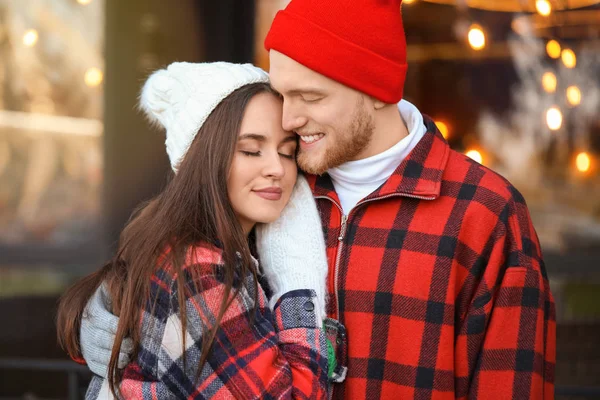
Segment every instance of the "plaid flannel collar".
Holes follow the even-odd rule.
[[[437,198],[440,194],[443,173],[450,154],[450,147],[437,128],[432,119],[424,115],[423,117],[427,132],[407,158],[403,160],[386,182],[375,191],[360,202],[379,199],[390,196],[401,196],[432,200]],[[339,199],[336,193],[331,178],[327,173],[321,176],[311,175],[307,176],[310,185],[315,197],[327,197],[339,205]]]

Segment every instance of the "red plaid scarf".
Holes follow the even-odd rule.
[[[184,271],[186,284],[186,309],[184,313],[187,321],[185,349],[182,347],[181,328],[177,281],[169,266],[160,269],[152,278],[150,299],[142,315],[142,339],[135,360],[126,367],[119,392],[123,398],[152,400],[169,398],[190,399],[326,399],[328,392],[328,371],[326,334],[309,306],[316,294],[311,290],[297,290],[285,293],[277,303],[273,312],[268,307],[264,291],[258,286],[258,306],[254,315],[250,315],[254,305],[254,294],[242,288],[225,312],[207,360],[197,380],[197,376],[202,347],[203,327],[213,326],[224,294],[221,251],[211,246],[200,246],[190,250]],[[107,381],[95,376],[86,395],[87,399],[110,399]],[[326,320],[327,334],[334,338],[338,331],[336,321]],[[246,287],[251,288],[253,277],[249,275]],[[183,361],[184,353],[186,360],[185,367]]]

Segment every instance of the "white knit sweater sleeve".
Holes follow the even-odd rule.
[[[327,264],[326,250],[321,221],[316,204],[309,186],[304,176],[299,175],[296,185],[289,201],[278,220],[268,224],[262,224],[257,227],[257,246],[262,270],[273,292],[270,304],[272,308],[279,298],[285,293],[293,290],[304,289],[311,289],[315,291],[317,296],[317,303],[314,308],[318,318],[322,320],[325,316]]]

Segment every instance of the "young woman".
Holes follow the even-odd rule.
[[[79,281],[62,296],[58,317],[58,340],[74,358],[81,357],[79,329],[87,304],[111,300],[110,310],[115,316],[113,336],[106,343],[112,350],[106,373],[94,378],[85,398],[111,397],[148,399],[177,398],[326,398],[328,387],[328,362],[327,341],[322,327],[325,314],[325,281],[327,265],[318,212],[305,179],[297,176],[295,157],[297,142],[295,134],[281,130],[282,99],[270,88],[266,72],[247,64],[210,63],[200,64],[176,63],[152,75],[143,87],[140,106],[151,119],[166,128],[166,148],[175,174],[162,193],[139,210],[122,232],[118,254],[99,271]],[[250,252],[248,236],[257,223],[263,224],[257,233],[262,263],[260,268]],[[119,357],[133,349],[133,359],[123,370],[119,370]],[[257,279],[263,274],[273,295],[268,299]],[[95,358],[87,354],[88,365]]]

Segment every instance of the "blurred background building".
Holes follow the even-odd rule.
[[[276,11],[287,4],[287,0],[179,0],[175,3],[156,0],[0,0],[0,316],[0,399],[32,399],[79,398],[89,375],[70,361],[56,345],[54,315],[58,297],[71,282],[101,266],[115,248],[118,235],[136,204],[158,192],[166,181],[168,166],[161,133],[150,129],[136,109],[137,94],[145,77],[152,71],[173,61],[214,61],[253,62],[268,70],[268,56],[261,45]],[[435,119],[452,147],[509,178],[527,199],[542,244],[557,306],[558,338],[556,378],[558,399],[600,398],[600,8],[593,0],[404,0],[403,10],[408,46],[409,69],[404,97]]]

